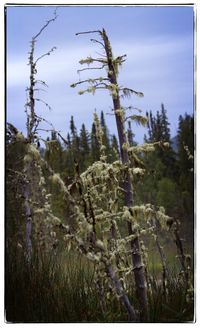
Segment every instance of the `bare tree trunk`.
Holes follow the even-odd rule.
[[[128,297],[124,291],[123,287],[122,287],[121,283],[118,278],[117,278],[115,273],[112,268],[112,265],[108,265],[107,268],[107,272],[110,278],[118,296],[119,296],[121,302],[127,311],[128,313],[129,321],[132,322],[138,322],[137,316],[128,298]]]
[[[137,295],[139,300],[140,305],[141,321],[148,321],[148,307],[147,290],[145,277],[142,262],[140,251],[139,237],[137,237],[131,241],[132,255],[132,261],[134,270],[134,274],[136,286]],[[121,109],[120,99],[118,90],[116,87],[116,94],[112,97],[117,127],[119,140],[120,150],[121,159],[123,164],[127,164],[129,162],[129,158],[127,150],[122,146],[127,143],[127,138],[125,132],[123,120],[117,111]],[[113,60],[112,50],[110,44],[109,40],[104,29],[102,30],[102,36],[104,43],[107,58],[108,68],[108,78],[111,84],[118,86],[117,77]],[[125,198],[125,206],[129,207],[133,206],[133,197],[131,179],[130,175],[127,171],[127,176],[124,182]],[[127,222],[129,236],[134,233],[130,222]]]
[[[26,255],[29,262],[30,262],[32,254],[32,242],[31,238],[32,228],[32,218],[31,209],[29,203],[29,197],[30,193],[28,183],[25,182],[22,189],[23,196],[25,200],[24,205],[25,209],[26,225],[26,232],[25,236],[26,246]]]
[[[32,37],[29,55],[30,74],[29,77],[29,87],[27,88],[28,94],[28,99],[26,105],[26,112],[27,120],[26,124],[27,130],[27,139],[28,145],[34,144],[36,132],[39,122],[35,109],[35,88],[37,81],[35,80],[35,76],[37,72],[36,65],[39,60],[45,56],[49,55],[55,48],[54,46],[48,53],[44,54],[36,59],[34,58],[35,52],[35,46],[37,39],[43,31],[52,22],[57,18],[56,9],[54,12],[54,17],[46,22],[35,36]],[[22,191],[24,198],[25,202],[24,207],[25,205],[26,229],[26,252],[30,261],[32,253],[32,245],[31,236],[33,219],[32,217],[30,203],[30,186],[32,174],[31,169],[31,163],[27,162],[29,163],[25,163],[24,170],[26,176],[27,182],[25,182]],[[45,85],[44,81],[40,81],[44,84]]]

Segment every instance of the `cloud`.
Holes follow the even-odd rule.
[[[52,81],[55,82],[63,82],[69,79],[69,77],[74,76],[77,78],[76,70],[79,61],[85,54],[86,58],[92,49],[89,47],[83,47],[73,46],[73,48],[63,47],[54,51],[50,56],[47,56],[38,61],[37,66],[38,75],[36,75],[36,79],[39,75],[43,80],[47,79],[47,84]],[[9,54],[7,57],[7,86],[10,87],[22,86],[28,83],[30,67],[28,64],[28,60],[26,55],[17,56]],[[47,50],[41,50],[39,54],[45,54]]]
[[[127,61],[123,68],[123,72],[127,72],[130,73],[129,68],[134,67],[134,79],[140,78],[144,79],[151,75],[152,78],[160,72],[159,68],[159,64],[163,64],[162,70],[169,71],[170,67],[165,64],[170,64],[170,60],[178,60],[177,56],[182,56],[188,49],[191,44],[191,39],[185,38],[183,39],[155,38],[143,40],[126,40],[126,42],[114,43],[113,48],[117,56],[125,52],[127,55]],[[53,82],[60,83],[78,78],[76,71],[80,66],[78,63],[81,58],[84,58],[90,55],[99,57],[95,52],[95,46],[88,45],[79,47],[79,46],[73,44],[70,48],[65,46],[56,50],[49,56],[40,60],[37,65],[39,74],[47,82]],[[7,57],[7,85],[11,87],[28,84],[29,75],[29,67],[27,64],[28,60],[25,55],[19,56],[10,56]],[[45,49],[39,53],[46,53]],[[125,78],[129,78],[127,73]]]
[[[113,43],[114,52],[117,56],[127,53],[127,60],[124,64],[119,76],[119,82],[123,85],[145,93],[144,99],[134,98],[124,101],[127,106],[131,104],[144,110],[159,110],[163,101],[168,110],[169,120],[176,120],[174,111],[177,117],[182,112],[187,111],[188,113],[192,111],[193,84],[192,59],[192,38],[186,37],[184,38],[159,37],[140,40],[127,40]],[[53,108],[53,112],[43,112],[48,120],[52,122],[57,129],[67,131],[70,117],[73,114],[78,127],[78,129],[83,121],[90,130],[92,118],[92,113],[96,107],[98,111],[108,112],[112,104],[110,97],[103,91],[99,91],[94,98],[92,95],[77,96],[77,91],[83,87],[74,89],[70,88],[70,84],[80,79],[76,72],[80,67],[79,60],[88,56],[98,56],[94,45],[85,45],[78,46],[72,43],[70,47],[60,45],[60,47],[50,55],[38,62],[38,71],[37,78],[45,81],[49,86],[47,94],[41,94]],[[16,56],[9,54],[7,61],[7,84],[9,91],[8,112],[13,113],[10,108],[16,106],[24,109],[24,99],[21,95],[25,95],[25,89],[28,85],[29,73],[29,69],[26,56]],[[89,72],[86,71],[81,73],[81,80],[93,76],[103,75],[103,72],[99,74],[96,70]],[[107,121],[111,133],[115,131],[115,125],[114,118],[108,116]],[[42,49],[40,53],[44,53],[47,51]],[[136,132],[140,130],[138,128],[134,128]],[[16,115],[12,116],[17,120]]]

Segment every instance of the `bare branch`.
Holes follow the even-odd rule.
[[[55,130],[55,129],[52,123],[40,116],[39,117],[36,113],[36,118],[40,120],[41,121],[43,121],[52,127],[53,130]]]
[[[105,45],[101,42],[95,39],[91,39],[89,40],[93,42],[96,43],[94,42],[101,44],[99,45],[103,46],[104,50],[105,49]]]
[[[56,12],[57,8],[56,9],[54,12],[54,17],[46,22],[46,23],[40,30],[32,39],[32,41],[36,41],[36,40],[40,34],[41,34],[43,30],[45,30],[50,23],[54,21],[55,21],[58,16]]]
[[[47,91],[41,88],[37,88],[35,89],[34,90],[34,91],[38,91],[47,92]]]
[[[34,64],[36,65],[37,62],[41,59],[46,56],[49,56],[51,52],[52,52],[56,49],[55,45],[54,47],[50,49],[51,50],[37,58]]]
[[[48,107],[48,108],[51,112],[52,109],[49,104],[44,101],[43,100],[39,98],[35,98],[36,101],[41,102],[47,107]]]
[[[79,73],[86,70],[98,70],[102,69],[107,65],[105,64],[104,64],[100,67],[90,67],[82,69],[77,70],[77,73]]]
[[[57,133],[58,135],[67,146],[69,144],[67,140],[58,132]]]
[[[78,35],[85,34],[94,33],[99,33],[101,36],[102,32],[99,30],[95,30],[93,31],[79,32],[74,35]]]
[[[47,87],[49,86],[44,82],[46,81],[39,80],[35,80],[35,83],[39,83]],[[28,87],[27,89],[29,89]]]
[[[55,132],[55,130],[53,129],[48,129],[38,128],[37,131],[41,131],[50,132]]]

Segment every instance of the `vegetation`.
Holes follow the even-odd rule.
[[[113,112],[116,121],[118,136],[110,135],[103,112],[100,117],[95,113],[91,131],[87,131],[84,122],[78,132],[72,115],[69,125],[69,130],[64,137],[50,125],[46,131],[50,133],[42,147],[38,132],[42,121],[48,122],[37,115],[36,107],[35,86],[41,83],[45,86],[45,82],[36,79],[36,63],[56,48],[36,59],[34,59],[35,42],[43,31],[57,18],[56,11],[54,17],[45,24],[32,40],[29,60],[30,70],[30,82],[26,107],[27,121],[27,136],[22,135],[11,123],[7,124],[6,146],[7,152],[6,199],[7,203],[6,230],[6,321],[11,322],[176,322],[194,321],[193,262],[193,142],[193,118],[187,114],[179,119],[179,128],[177,138],[177,152],[173,149],[166,109],[163,104],[155,117],[151,111],[144,116],[132,107],[125,108],[120,104],[123,97],[135,95],[143,98],[143,93],[126,87],[119,87],[118,82],[119,67],[124,63],[126,55],[114,57],[108,37],[105,30],[81,32],[76,34],[96,33],[100,39],[91,39],[94,43],[102,45],[105,55],[101,58],[90,57],[80,60],[81,65],[88,64],[81,71],[95,68],[91,65],[100,65],[94,69],[105,70],[106,76],[84,80],[71,84],[72,88],[84,84],[90,85],[80,92],[81,96],[88,92],[94,94],[99,89],[104,89],[109,92],[113,102]],[[141,125],[147,125],[148,131],[142,146],[137,144],[132,128],[134,122]]]

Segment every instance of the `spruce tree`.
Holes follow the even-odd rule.
[[[194,201],[194,174],[193,170],[194,164],[193,166],[194,148],[194,117],[187,114],[184,116],[179,116],[178,141],[178,158],[179,178],[179,182],[182,195],[183,206],[186,213],[191,218],[193,217]]]
[[[128,122],[127,136],[128,140],[130,146],[136,146],[137,144],[134,140],[135,135],[132,130],[132,127],[130,119]]]
[[[83,123],[80,132],[80,170],[82,171],[86,169],[90,163],[90,147],[89,142],[90,144],[89,135],[89,134],[86,129],[84,124]]]
[[[114,134],[113,136],[112,134],[110,143],[111,145],[111,162],[112,162],[118,159],[120,155],[119,152],[119,147],[117,138]]]
[[[104,116],[104,112],[102,110],[101,112],[100,119],[100,123],[103,133],[103,135],[102,140],[103,144],[106,148],[105,152],[108,157],[108,160],[110,160],[110,144],[109,135],[109,131],[106,124]]]
[[[46,147],[44,157],[47,162],[54,171],[60,173],[62,172],[63,168],[62,163],[63,165],[63,159],[62,154],[63,156],[63,151],[61,143],[55,131],[52,131],[51,134],[51,139],[48,138],[46,142]]]
[[[96,127],[94,121],[92,125],[91,136],[91,154],[92,162],[98,161],[100,158],[100,149],[98,140],[96,132]]]
[[[148,120],[148,137],[144,137],[147,142],[157,142],[159,141],[168,143],[168,148],[164,149],[158,146],[156,152],[147,160],[151,161],[151,157],[153,158],[152,161],[156,163],[156,162],[161,164],[155,169],[163,171],[158,175],[161,177],[168,177],[172,179],[176,178],[177,173],[176,158],[175,152],[173,151],[170,133],[170,127],[169,129],[170,124],[167,117],[167,112],[162,103],[161,106],[161,110],[156,112],[154,117],[151,110],[148,114],[147,112]],[[157,156],[158,161],[155,160]]]
[[[77,129],[75,125],[73,116],[71,116],[70,123],[71,140],[71,150],[73,155],[74,161],[79,163],[80,159],[80,137],[78,135]]]

